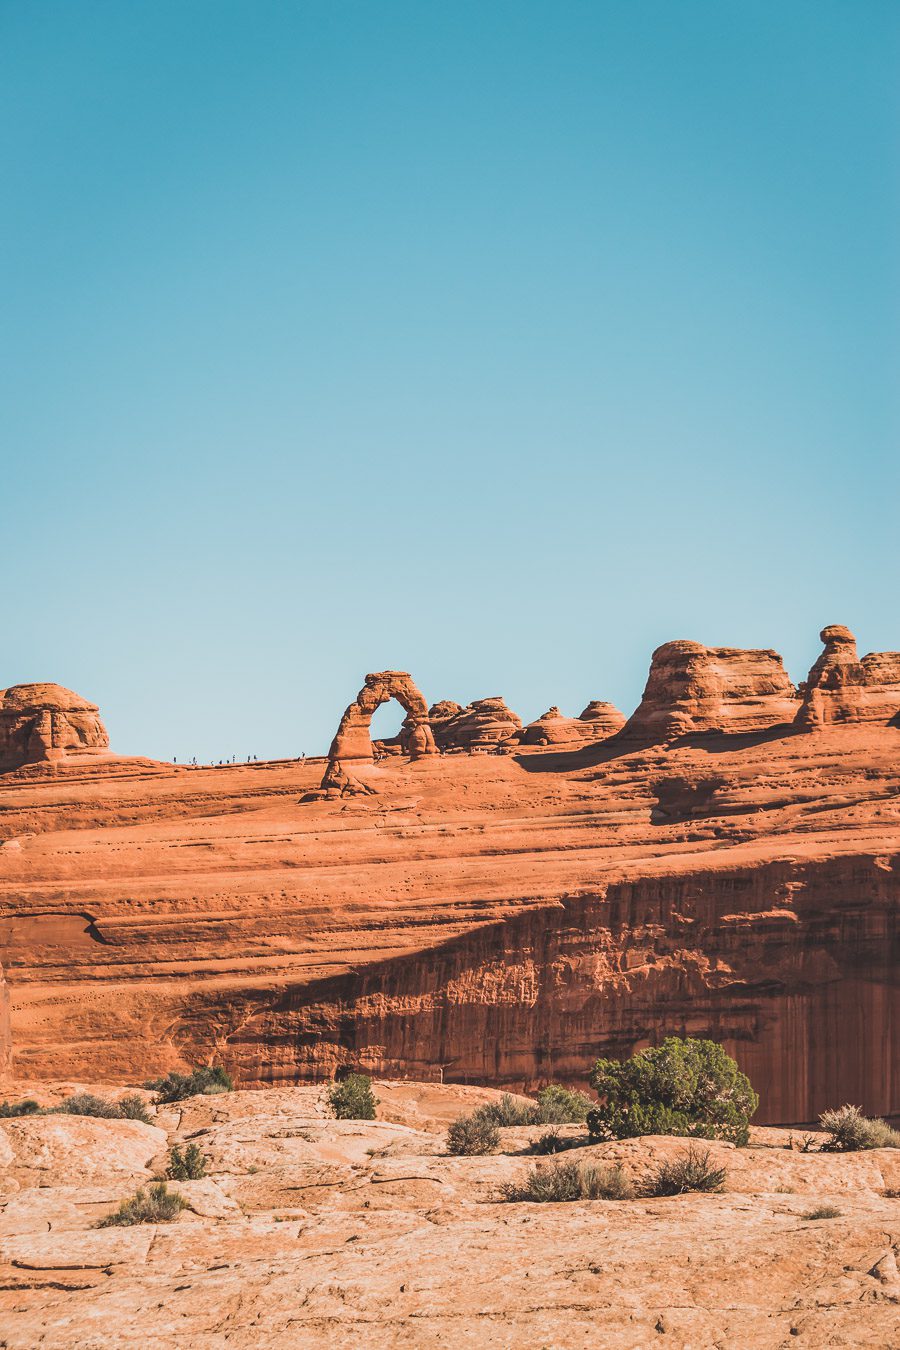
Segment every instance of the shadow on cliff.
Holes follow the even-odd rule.
[[[518,765],[529,773],[568,772],[597,767],[634,754],[653,752],[663,754],[675,749],[688,748],[701,749],[710,754],[732,753],[803,734],[804,730],[791,723],[781,723],[757,732],[734,733],[714,730],[692,733],[664,742],[618,734],[608,739],[576,750],[547,752],[530,755],[519,754],[514,757]]]

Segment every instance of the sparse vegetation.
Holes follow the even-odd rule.
[[[749,1140],[749,1122],[760,1100],[734,1060],[717,1043],[701,1039],[669,1037],[659,1046],[644,1050],[625,1061],[598,1059],[589,1079],[601,1102],[588,1111],[587,1123],[592,1138],[601,1140],[651,1134],[665,1134],[724,1139],[743,1146]]]
[[[555,1125],[584,1122],[593,1103],[592,1099],[582,1092],[569,1089],[557,1084],[549,1084],[538,1093],[536,1098],[530,1101],[518,1100],[509,1093],[502,1094],[499,1100],[487,1103],[477,1108],[473,1115],[491,1122],[500,1127],[529,1126],[543,1124]]]
[[[368,1120],[375,1119],[377,1100],[372,1090],[371,1078],[365,1074],[351,1073],[342,1079],[332,1084],[328,1092],[328,1103],[337,1119]]]
[[[66,1099],[54,1109],[56,1113],[101,1118],[121,1118],[121,1114],[116,1103],[108,1101],[88,1092],[78,1092]]]
[[[477,1114],[470,1116],[463,1116],[451,1123],[447,1135],[447,1151],[455,1155],[474,1156],[485,1155],[495,1152],[501,1142],[498,1126],[491,1120]]]
[[[211,1095],[233,1091],[235,1086],[230,1076],[221,1066],[204,1066],[193,1069],[188,1075],[172,1071],[163,1078],[146,1081],[143,1085],[145,1088],[157,1092],[157,1103],[170,1103],[198,1095]]]
[[[602,1167],[570,1161],[533,1166],[522,1184],[509,1183],[500,1189],[504,1199],[513,1202],[562,1202],[599,1199],[622,1200],[633,1198],[635,1194],[633,1184],[625,1171],[619,1166]]]
[[[0,1118],[16,1118],[42,1114],[42,1109],[38,1103],[32,1099],[26,1099],[19,1102],[0,1101]]]
[[[152,1118],[147,1108],[147,1103],[138,1093],[131,1093],[123,1096],[115,1103],[120,1117],[139,1121],[146,1124],[152,1124]]]
[[[882,1119],[866,1117],[859,1106],[847,1104],[839,1108],[825,1111],[820,1117],[820,1124],[830,1137],[821,1147],[822,1151],[834,1152],[858,1151],[879,1148],[900,1148],[900,1132],[894,1130]]]
[[[196,1143],[188,1143],[183,1150],[175,1144],[170,1151],[166,1174],[169,1179],[178,1181],[197,1180],[202,1178],[206,1175],[207,1167],[207,1159]]]
[[[826,1205],[818,1207],[804,1214],[803,1218],[809,1221],[841,1217],[843,1211],[833,1206]]]
[[[176,1192],[170,1192],[165,1182],[161,1180],[150,1187],[149,1194],[142,1189],[137,1191],[129,1200],[123,1202],[117,1210],[98,1221],[95,1227],[102,1228],[116,1226],[130,1226],[143,1223],[154,1223],[169,1222],[175,1219],[181,1211],[187,1207],[183,1198]]]
[[[642,1188],[645,1195],[652,1197],[669,1197],[691,1192],[713,1193],[723,1190],[727,1173],[725,1168],[717,1168],[712,1165],[709,1151],[696,1149],[692,1144],[682,1155],[669,1161],[663,1162]]]
[[[544,1155],[558,1154],[571,1147],[578,1142],[562,1137],[556,1127],[541,1134],[537,1140],[532,1143],[530,1150],[533,1154]]]

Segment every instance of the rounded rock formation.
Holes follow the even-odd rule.
[[[434,705],[428,714],[436,745],[442,750],[489,751],[510,740],[520,732],[522,727],[521,719],[507,707],[501,696],[472,701],[465,709],[448,701]]]
[[[108,735],[99,716],[99,708],[72,691],[54,683],[36,683],[13,686],[0,692],[0,771],[8,771],[25,765],[58,761],[72,755],[103,752],[109,748]]]
[[[827,625],[819,634],[825,648],[812,666],[807,681],[799,687],[803,700],[796,717],[796,724],[800,729],[811,730],[828,724],[871,722],[888,722],[900,712],[900,652],[869,653],[860,660],[857,653],[856,640],[850,629],[843,625]]]
[[[611,703],[595,700],[590,703],[577,718],[565,717],[555,705],[539,718],[525,727],[520,736],[521,744],[530,746],[551,745],[574,745],[606,739],[622,729],[625,723],[624,715]]]
[[[661,743],[689,733],[714,730],[735,733],[757,732],[775,725],[793,721],[797,711],[796,693],[778,653],[772,650],[708,648],[694,641],[678,640],[664,644],[653,653],[650,671],[641,703],[623,729],[622,736],[649,744]]]

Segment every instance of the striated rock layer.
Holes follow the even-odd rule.
[[[0,945],[11,998],[12,1070],[22,1078],[103,1075],[132,1082],[183,1063],[214,1056],[250,1084],[321,1079],[342,1063],[400,1075],[534,1087],[553,1076],[579,1081],[598,1053],[627,1053],[672,1031],[714,1036],[734,1053],[760,1090],[762,1121],[810,1121],[826,1106],[853,1099],[875,1114],[899,1109],[897,939],[900,898],[900,728],[851,724],[754,740],[708,734],[702,742],[639,748],[608,741],[574,750],[390,759],[358,769],[379,795],[299,803],[321,776],[323,761],[198,769],[63,766],[51,780],[0,779]]]
[[[664,644],[653,653],[651,668],[641,703],[626,725],[622,736],[646,743],[660,743],[689,733],[713,730],[740,733],[757,732],[794,719],[798,709],[796,694],[778,653],[771,650],[747,650],[731,648],[708,648],[699,643],[681,640]]]

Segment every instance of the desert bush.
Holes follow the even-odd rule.
[[[537,1094],[536,1105],[537,1123],[545,1124],[580,1124],[586,1121],[588,1113],[595,1104],[592,1099],[583,1092],[569,1089],[557,1084],[549,1084]]]
[[[37,1102],[32,1099],[25,1099],[18,1102],[0,1101],[0,1118],[15,1118],[41,1114],[42,1109]]]
[[[821,1206],[805,1213],[802,1217],[806,1220],[814,1220],[827,1219],[841,1217],[843,1211],[833,1206]]]
[[[669,1037],[660,1046],[643,1050],[624,1062],[602,1058],[596,1062],[589,1081],[602,1101],[587,1112],[589,1134],[596,1139],[626,1138],[649,1133],[661,1133],[725,1139],[744,1146],[749,1140],[749,1121],[758,1106],[758,1096],[735,1062],[715,1041]]]
[[[375,1119],[377,1100],[372,1090],[371,1077],[362,1074],[352,1073],[332,1084],[328,1092],[328,1103],[337,1119],[368,1120]]]
[[[446,1143],[448,1152],[456,1155],[475,1156],[493,1153],[499,1147],[500,1141],[499,1129],[493,1121],[476,1113],[471,1116],[463,1116],[452,1122],[448,1130]]]
[[[593,1103],[591,1098],[582,1092],[571,1090],[557,1084],[549,1084],[538,1092],[536,1099],[529,1101],[516,1100],[511,1094],[505,1093],[497,1100],[478,1107],[473,1114],[500,1127],[527,1126],[541,1124],[583,1123]]]
[[[544,1132],[530,1145],[530,1151],[535,1154],[542,1155],[550,1155],[560,1153],[571,1147],[573,1142],[561,1136],[556,1128]]]
[[[866,1117],[858,1106],[847,1104],[839,1108],[825,1111],[820,1115],[820,1124],[830,1137],[822,1146],[822,1151],[833,1152],[856,1151],[880,1148],[900,1148],[900,1132],[895,1131],[882,1119]]]
[[[510,1093],[503,1093],[498,1101],[487,1103],[477,1108],[472,1117],[500,1127],[524,1126],[543,1122],[537,1119],[536,1104],[517,1101]]]
[[[151,1186],[148,1194],[142,1189],[137,1191],[134,1196],[120,1205],[119,1209],[99,1220],[95,1227],[102,1228],[113,1226],[128,1226],[144,1223],[157,1223],[173,1221],[186,1206],[184,1199],[176,1192],[169,1192],[165,1182],[161,1181]]]
[[[54,1109],[55,1113],[67,1114],[100,1118],[121,1118],[121,1113],[117,1104],[106,1100],[88,1092],[78,1092],[66,1099]]]
[[[122,1118],[136,1120],[146,1124],[152,1124],[152,1118],[149,1114],[145,1100],[138,1093],[131,1093],[123,1096],[114,1104],[117,1108],[117,1114]]]
[[[632,1199],[635,1193],[629,1177],[620,1166],[602,1167],[569,1161],[533,1166],[522,1184],[510,1183],[500,1189],[505,1200],[515,1202],[561,1202],[600,1199]]]
[[[169,1103],[185,1099],[197,1095],[211,1095],[233,1091],[234,1087],[231,1077],[224,1069],[218,1066],[204,1066],[193,1069],[188,1075],[173,1071],[163,1078],[146,1081],[143,1087],[158,1092],[157,1103]]]
[[[643,1188],[644,1194],[654,1197],[668,1197],[694,1191],[703,1192],[717,1192],[723,1189],[727,1173],[725,1168],[717,1168],[712,1165],[708,1150],[700,1151],[692,1145],[680,1157],[662,1163]]]
[[[202,1178],[206,1175],[207,1165],[207,1159],[196,1143],[189,1143],[182,1151],[176,1144],[170,1151],[166,1174],[169,1179],[178,1181],[197,1180]]]

